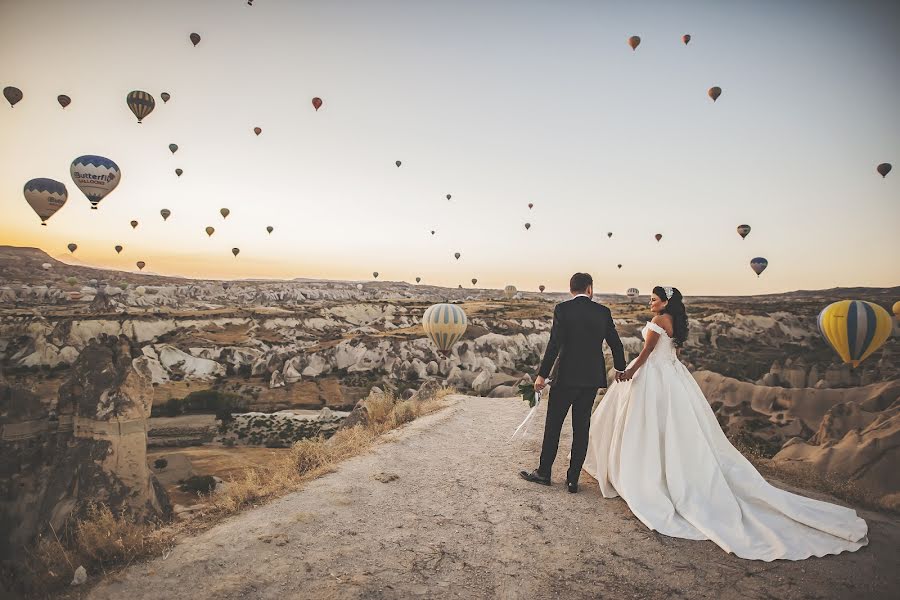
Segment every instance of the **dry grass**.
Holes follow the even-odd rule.
[[[447,396],[457,392],[452,388],[443,388],[436,393],[434,399],[420,402],[402,401],[390,395],[376,396],[368,400],[369,420],[367,424],[341,430],[328,439],[321,438],[302,440],[294,444],[288,453],[262,466],[251,466],[229,481],[209,498],[209,509],[196,521],[162,526],[157,523],[137,523],[128,515],[116,515],[105,505],[90,506],[84,518],[70,523],[64,531],[40,538],[30,550],[25,573],[17,576],[16,588],[25,589],[27,594],[48,594],[69,584],[76,568],[83,564],[91,577],[147,557],[161,554],[175,543],[175,534],[205,529],[224,517],[297,489],[304,483],[331,471],[342,461],[362,453],[372,446],[379,435],[443,407]]]

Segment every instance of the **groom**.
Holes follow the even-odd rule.
[[[623,346],[615,328],[609,308],[591,300],[593,294],[592,277],[586,273],[575,273],[570,280],[570,291],[574,298],[559,304],[555,307],[550,339],[534,385],[536,391],[541,391],[558,355],[559,359],[558,369],[549,397],[542,449],[539,468],[531,472],[521,471],[520,476],[528,481],[546,485],[551,485],[551,471],[557,452],[562,425],[571,406],[573,437],[570,464],[567,476],[568,492],[575,493],[578,489],[578,480],[587,452],[591,411],[598,389],[607,387],[606,369],[602,346],[604,339],[612,351],[617,380],[621,378],[626,367]]]

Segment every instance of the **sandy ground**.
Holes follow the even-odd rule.
[[[517,470],[536,465],[541,424],[537,424],[524,442],[507,444],[507,439],[528,409],[520,400],[458,397],[451,407],[391,433],[373,451],[343,463],[338,470],[277,501],[229,519],[197,537],[184,540],[167,556],[134,566],[104,581],[87,596],[93,599],[227,599],[460,597],[465,598],[801,598],[900,598],[900,519],[862,511],[870,526],[870,545],[859,552],[797,562],[762,562],[741,560],[724,552],[712,543],[667,538],[648,530],[632,516],[622,499],[603,500],[595,483],[584,475],[580,493],[568,494],[563,484],[567,450],[561,450],[550,489],[520,480]]]

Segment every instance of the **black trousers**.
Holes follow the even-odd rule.
[[[548,403],[540,463],[538,470],[540,474],[549,477],[557,454],[562,426],[571,406],[572,418],[573,435],[570,464],[567,476],[567,482],[577,482],[586,456],[592,406],[599,388],[567,387],[555,385],[551,387]]]

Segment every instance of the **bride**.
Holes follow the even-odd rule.
[[[689,371],[678,359],[675,351],[687,338],[688,322],[680,291],[672,287],[654,287],[649,307],[655,315],[642,331],[645,342],[642,352],[610,387],[591,419],[588,450],[584,469],[597,480],[604,498],[622,496],[635,516],[649,528],[669,536],[697,540],[711,540],[725,550],[742,558],[769,561],[777,559],[797,560],[855,550],[867,544],[867,525],[854,510],[792,494],[770,485],[725,437],[711,408]]]

